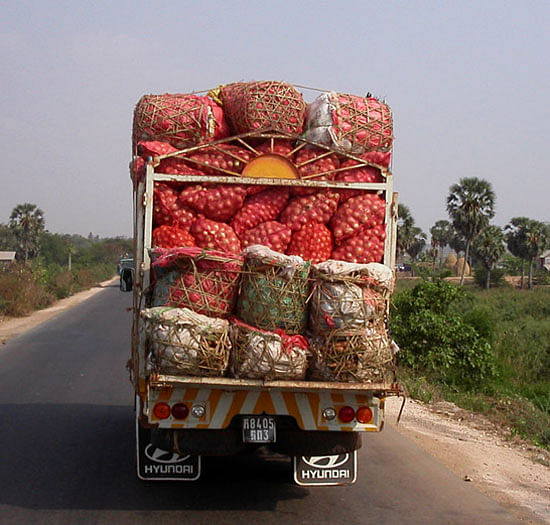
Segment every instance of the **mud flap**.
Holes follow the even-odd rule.
[[[195,481],[200,477],[201,469],[201,457],[189,455],[181,456],[176,453],[158,448],[151,443],[150,429],[142,428],[136,421],[137,476],[143,480]]]
[[[308,456],[294,457],[294,479],[297,484],[303,486],[349,485],[355,483],[357,476],[357,451],[336,455],[314,456]]]

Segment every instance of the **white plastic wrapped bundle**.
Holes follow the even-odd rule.
[[[142,329],[151,351],[151,361],[156,372],[172,375],[216,376],[225,374],[228,364],[231,345],[229,337],[229,322],[223,319],[211,318],[194,312],[186,308],[154,307],[141,311]]]
[[[359,264],[330,260],[313,266],[314,282],[309,311],[309,328],[315,334],[331,334],[336,333],[340,337],[356,331],[376,327],[381,330],[385,328],[384,322],[389,298],[393,289],[393,273],[387,266],[377,263]]]
[[[232,363],[231,367],[234,377],[241,378],[271,380],[300,380],[305,378],[309,353],[307,340],[300,335],[290,336],[282,331],[278,333],[260,330],[234,319],[231,324],[230,331],[233,349],[232,354]]]

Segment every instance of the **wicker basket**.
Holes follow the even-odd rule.
[[[343,338],[346,334],[366,329],[385,330],[390,297],[393,290],[393,275],[390,269],[383,265],[375,263],[365,264],[357,264],[340,261],[327,261],[314,266],[311,273],[313,282],[311,298],[309,305],[309,327],[313,334],[319,335],[332,334]]]
[[[273,331],[281,329],[290,334],[303,334],[307,326],[307,301],[309,293],[309,285],[308,278],[310,267],[310,262],[303,261],[300,257],[283,255],[258,245],[252,245],[245,250],[246,255],[237,307],[237,313],[239,317],[249,324],[265,330]]]
[[[216,376],[223,375],[227,370],[231,345],[229,337],[229,324],[226,320],[210,318],[193,312],[187,309],[157,307],[143,310],[141,314],[143,332],[151,353],[151,361],[156,372],[171,375]]]
[[[372,151],[385,152],[390,152],[392,148],[393,136],[393,120],[390,108],[383,102],[372,96],[360,97],[353,95],[332,92],[324,93],[308,106],[306,122],[307,126],[306,138],[329,146],[331,145],[343,151],[358,154]]]
[[[310,341],[310,349],[313,355],[313,362],[309,371],[309,378],[313,380],[331,381],[385,383],[394,381],[395,376],[394,367],[394,353],[393,346],[384,331],[364,330],[342,337],[337,333],[327,336],[315,336]]]
[[[306,106],[301,94],[290,84],[276,81],[263,81],[261,82],[242,82],[230,84],[222,87],[220,91],[220,97],[222,101],[225,115],[231,129],[235,134],[244,133],[252,131],[269,130],[300,134],[303,129]]]
[[[134,111],[133,132],[133,143],[135,148],[138,142],[155,140],[167,142],[176,148],[181,149],[228,136],[229,130],[224,118],[222,108],[215,102],[207,97],[188,94],[164,94],[162,95],[144,95],[138,102]]]
[[[237,319],[231,319],[230,334],[232,343],[231,362],[231,370],[234,377],[241,378],[272,380],[301,380],[305,378],[309,355],[307,339],[300,335],[290,336],[282,331],[277,333],[261,330],[241,322]]]
[[[155,282],[153,290],[153,306],[163,306],[186,307],[198,313],[213,317],[228,317],[232,312],[236,301],[240,276],[244,260],[238,256],[214,251],[207,251],[194,247],[169,250],[157,259],[153,264]]]

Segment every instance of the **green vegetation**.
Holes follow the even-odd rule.
[[[485,292],[476,288],[468,290],[445,281],[421,281],[412,288],[400,286],[394,297],[391,324],[392,335],[402,350],[398,356],[402,379],[411,396],[428,402],[444,399],[455,403],[463,408],[481,412],[513,435],[528,439],[540,446],[550,448],[550,288],[538,288],[523,291],[507,286]]]
[[[90,287],[113,276],[120,256],[132,251],[132,240],[124,238],[101,239],[90,234],[88,238],[78,235],[63,235],[51,233],[45,230],[43,212],[33,204],[26,203],[13,208],[9,225],[0,225],[0,249],[17,251],[17,262],[0,269],[0,315],[21,316],[49,305],[54,301]]]

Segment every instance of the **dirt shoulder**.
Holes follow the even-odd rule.
[[[65,310],[88,299],[106,287],[113,286],[119,280],[118,276],[105,281],[90,289],[75,294],[69,297],[56,302],[51,306],[42,310],[36,311],[27,316],[19,318],[4,317],[0,316],[0,344],[4,343],[9,339],[32,329],[53,318]]]
[[[517,516],[524,523],[550,523],[550,453],[538,448],[519,441],[510,441],[489,421],[481,415],[462,410],[451,403],[443,402],[427,405],[408,399],[400,423],[395,425],[402,399],[390,398],[387,404],[387,421],[399,432],[412,440],[466,482],[472,483],[483,493],[499,502]]]

